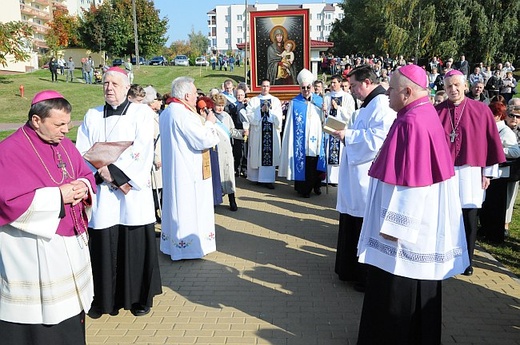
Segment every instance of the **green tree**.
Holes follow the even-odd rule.
[[[109,55],[116,56],[134,55],[135,49],[133,23],[132,0],[111,0],[105,2],[97,8],[92,5],[89,11],[84,11],[80,24],[79,32],[85,47],[97,51],[105,50]],[[159,10],[155,9],[153,1],[143,0],[136,0],[137,30],[138,34],[139,52],[141,56],[145,56],[150,55],[160,50],[164,45],[166,41],[165,35],[167,30],[167,18],[159,19]]]
[[[3,66],[7,66],[8,62],[8,56],[12,56],[15,61],[23,61],[29,58],[31,38],[33,34],[32,28],[27,24],[20,21],[10,21],[12,22],[0,23],[0,64]]]
[[[469,61],[477,62],[512,61],[520,56],[520,41],[517,37],[520,33],[520,0],[471,0],[455,2],[446,0],[397,0],[384,2],[357,0],[344,0],[340,6],[344,9],[345,17],[334,24],[329,40],[335,43],[334,53],[340,55],[355,53],[368,54],[372,53],[381,54],[387,52],[393,55],[401,54],[408,57],[415,56],[428,58],[435,55],[445,58],[454,57],[464,54]]]
[[[50,49],[54,52],[69,46],[76,46],[79,44],[77,31],[78,27],[78,22],[77,17],[68,15],[68,11],[58,10],[53,11],[53,20],[46,25],[50,28],[45,37],[46,42]]]
[[[188,36],[189,40],[189,44],[191,51],[191,55],[195,56],[199,56],[205,54],[209,46],[209,39],[205,36],[204,36],[200,30],[198,33],[194,33],[193,27],[191,32]]]

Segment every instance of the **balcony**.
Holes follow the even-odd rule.
[[[33,28],[35,33],[43,34],[44,35],[48,33],[49,29],[49,27],[42,25],[29,21],[22,21],[28,24]]]
[[[49,0],[26,0],[26,2],[32,1],[31,2],[33,3],[37,3],[45,6],[49,6],[51,1]]]
[[[41,19],[46,21],[51,20],[51,14],[47,12],[37,9],[25,4],[20,4],[20,9],[22,14],[25,14],[29,16]]]

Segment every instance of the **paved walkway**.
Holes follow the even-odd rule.
[[[218,251],[198,260],[171,261],[167,255],[159,254],[164,294],[156,297],[150,314],[137,318],[127,311],[123,311],[117,316],[104,316],[97,320],[87,319],[87,344],[200,344],[211,345],[224,344],[323,345],[356,344],[363,294],[355,291],[350,284],[338,281],[334,268],[338,213],[334,210],[337,189],[329,186],[329,193],[305,199],[296,197],[292,187],[281,181],[277,182],[275,190],[269,190],[239,178],[237,182],[238,212],[230,212],[225,204],[216,208],[217,240]],[[471,277],[459,276],[444,282],[443,332],[442,345],[459,344],[520,345],[520,284],[490,256],[482,252],[476,252],[475,274]]]
[[[25,123],[0,123],[0,131],[8,131],[15,130],[21,127]],[[72,125],[77,126],[81,125],[82,121],[72,121]]]

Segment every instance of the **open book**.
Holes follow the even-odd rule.
[[[325,121],[323,125],[323,131],[329,134],[333,134],[335,131],[339,130],[343,130],[347,125],[347,123],[332,116],[328,116]]]

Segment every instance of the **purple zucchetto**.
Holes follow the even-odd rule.
[[[106,72],[117,72],[123,74],[123,75],[128,76],[128,73],[123,69],[119,67],[115,66],[108,68]]]
[[[428,87],[428,78],[424,69],[418,66],[413,64],[409,64],[401,67],[398,70],[401,74],[416,84],[425,89]]]
[[[59,93],[59,92],[52,90],[45,90],[36,94],[32,100],[31,105],[33,105],[42,101],[48,100],[51,99],[57,99],[59,98],[64,99],[64,96]]]
[[[462,72],[458,70],[453,69],[449,71],[445,74],[444,78],[447,78],[458,75],[465,75]]]

